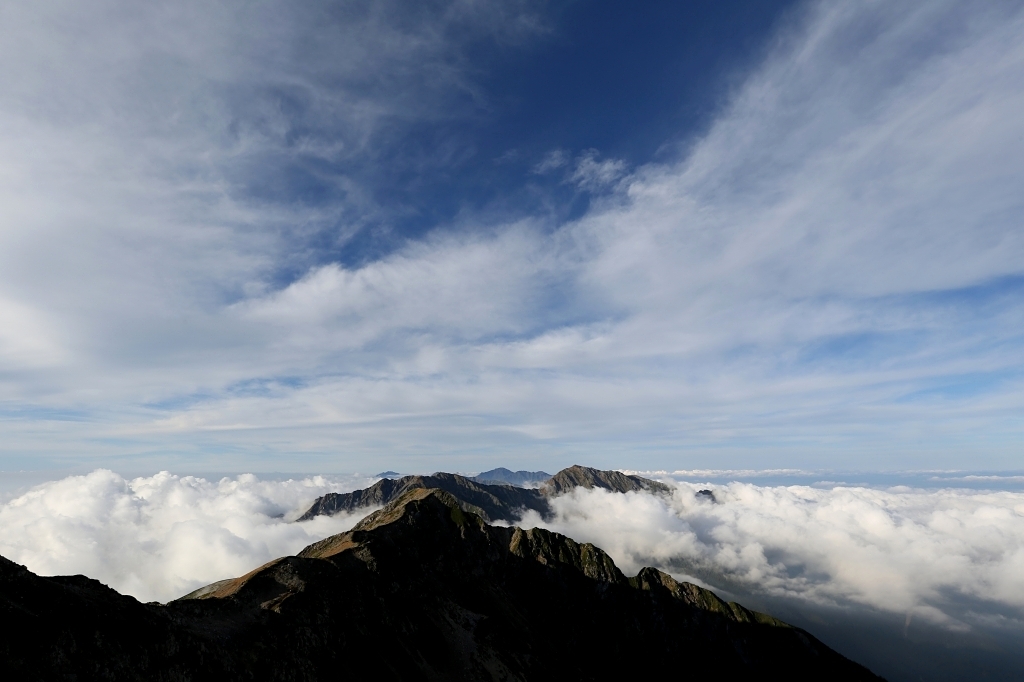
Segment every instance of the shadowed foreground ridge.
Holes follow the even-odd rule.
[[[773,674],[789,680],[876,680],[869,671],[832,651],[804,631],[719,599],[712,593],[649,568],[627,579],[602,550],[546,530],[488,526],[479,516],[464,511],[450,493],[435,489],[412,489],[350,530],[311,545],[295,556],[278,559],[239,578],[213,584],[167,605],[143,604],[83,577],[42,578],[9,561],[0,562],[0,609],[11,634],[0,643],[4,679],[33,679],[192,680],[223,674],[228,679],[277,680],[322,680],[368,675],[379,680],[600,680],[615,676],[690,679],[696,675]]]
[[[526,510],[535,511],[547,519],[551,512],[549,498],[579,488],[600,488],[619,493],[647,491],[657,493],[669,493],[669,486],[638,476],[574,465],[559,472],[542,483],[538,489],[523,488],[494,481],[485,482],[481,476],[469,478],[454,474],[439,472],[429,476],[407,476],[397,479],[384,479],[367,488],[347,493],[329,493],[317,499],[313,504],[298,520],[307,520],[319,515],[334,515],[340,513],[350,513],[362,508],[385,505],[400,497],[409,490],[435,488],[448,492],[455,496],[464,510],[477,514],[486,521],[519,522]],[[522,478],[538,472],[513,472],[503,469],[484,473],[493,474],[498,471]]]

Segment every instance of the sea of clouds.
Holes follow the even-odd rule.
[[[84,574],[143,601],[168,601],[214,581],[239,576],[272,559],[293,554],[312,542],[349,529],[363,515],[319,517],[309,521],[294,522],[317,497],[328,492],[364,487],[376,479],[358,476],[317,476],[285,480],[262,480],[252,473],[215,480],[164,473],[129,480],[107,469],[44,483],[0,505],[0,554],[42,575]]]
[[[604,548],[627,575],[644,566],[654,565],[683,578],[741,595],[757,595],[815,606],[848,608],[901,614],[954,630],[968,630],[974,625],[1020,628],[1024,623],[1024,493],[956,488],[920,489],[899,486],[883,489],[860,487],[763,486],[741,482],[713,486],[714,500],[696,493],[707,485],[676,481],[671,496],[578,489],[554,500],[556,519],[546,523],[535,517],[525,520],[528,525],[541,525]]]
[[[628,576],[647,564],[735,595],[760,595],[810,604],[894,613],[956,631],[977,625],[1019,628],[1024,624],[1024,496],[1023,492],[956,488],[772,486],[741,482],[713,485],[714,500],[696,493],[709,485],[665,479],[673,487],[671,496],[578,489],[553,501],[555,516],[546,522],[531,514],[520,525],[546,527],[605,549]],[[0,504],[0,554],[42,575],[83,573],[142,600],[169,600],[216,580],[241,575],[275,557],[292,554],[311,542],[350,528],[362,514],[294,521],[318,495],[364,487],[375,479],[357,476],[320,476],[272,481],[249,474],[212,480],[164,473],[129,480],[105,469],[36,486]]]

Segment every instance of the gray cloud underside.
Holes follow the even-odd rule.
[[[954,460],[966,446],[992,465],[1007,464],[1019,443],[1022,396],[1024,217],[1023,17],[1017,4],[933,3],[890,5],[875,3],[811,4],[797,17],[687,153],[676,161],[631,169],[593,153],[559,172],[597,192],[586,216],[554,228],[545,217],[433,233],[361,266],[313,262],[297,245],[329,224],[340,242],[381,211],[355,179],[340,179],[336,201],[317,206],[277,200],[259,188],[280,180],[264,169],[317,158],[373,159],[374,142],[404,120],[444,116],[452,97],[473,96],[471,70],[451,41],[452,28],[514,43],[546,30],[529,8],[455,3],[439,18],[409,27],[384,11],[332,18],[297,16],[286,4],[267,3],[252,17],[230,2],[151,10],[110,3],[88,10],[50,2],[5,9],[0,48],[5,64],[0,93],[0,399],[8,406],[9,452],[25,455],[42,447],[97,458],[106,448],[224,442],[314,454],[342,449],[351,463],[381,448],[403,453],[471,449],[526,450],[541,442],[588,449],[597,459],[622,448],[714,447],[733,454],[762,448],[812,460],[823,447],[859,453],[864,467],[887,463],[889,445]],[[301,116],[283,107],[301,101]],[[301,273],[282,285],[281,272]]]

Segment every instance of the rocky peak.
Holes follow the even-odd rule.
[[[643,491],[661,493],[667,493],[672,490],[665,484],[633,475],[629,475],[616,471],[604,471],[579,465],[575,465],[562,470],[553,476],[541,486],[542,492],[547,495],[555,495],[565,493],[579,487],[591,489],[599,488],[621,493]]]

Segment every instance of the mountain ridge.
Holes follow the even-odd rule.
[[[508,484],[489,483],[455,474],[440,472],[430,475],[413,475],[395,479],[385,478],[369,487],[347,493],[328,493],[318,498],[297,520],[305,521],[320,515],[351,513],[363,508],[386,505],[411,489],[436,488],[449,492],[459,499],[464,510],[480,515],[485,521],[520,522],[525,511],[536,511],[545,520],[551,517],[550,498],[565,494],[576,488],[600,488],[620,493],[635,492],[669,493],[671,489],[663,483],[614,471],[603,471],[575,464],[550,477],[537,488],[524,488]],[[543,473],[539,472],[509,472],[514,473]]]
[[[724,668],[742,674],[785,674],[788,679],[878,680],[875,675],[824,646],[810,634],[770,617],[721,600],[713,593],[649,568],[628,579],[602,549],[547,530],[488,525],[445,490],[413,488],[361,521],[353,529],[310,545],[294,556],[278,558],[240,577],[208,585],[166,605],[142,604],[85,577],[43,578],[9,561],[0,561],[0,610],[7,622],[32,626],[15,628],[0,644],[0,669],[11,679],[62,679],[72,676],[124,680],[189,680],[221,675],[229,679],[318,681],[344,674],[384,680],[595,680],[618,676],[720,674]]]
[[[506,586],[538,568],[546,577],[528,580],[529,590],[514,589],[514,599],[505,598],[500,610],[515,610],[525,599],[539,600],[544,617],[561,623],[558,631],[567,630],[567,619],[578,629],[585,626],[579,621],[598,624],[604,635],[595,635],[596,641],[606,640],[591,654],[640,646],[638,642],[616,644],[620,636],[631,642],[630,635],[620,631],[619,619],[596,609],[586,619],[573,612],[591,600],[615,602],[632,616],[624,621],[638,623],[644,639],[654,637],[661,647],[673,648],[670,639],[663,640],[635,600],[641,593],[665,611],[659,617],[683,626],[681,631],[702,644],[695,650],[722,649],[722,654],[738,655],[752,667],[784,668],[791,679],[800,679],[801,664],[818,674],[828,670],[833,679],[878,679],[835,653],[809,635],[778,620],[721,600],[713,592],[688,583],[681,583],[654,568],[645,568],[632,578],[624,576],[604,550],[545,529],[489,526],[480,516],[466,511],[455,496],[441,489],[408,489],[397,499],[360,521],[352,530],[309,545],[297,554],[294,560],[327,561],[339,566],[360,566],[390,585],[409,583],[407,599],[420,600],[436,592],[429,579],[398,569],[403,579],[395,582],[394,566],[434,566],[440,581],[450,574],[480,575],[494,573],[483,592],[493,599],[493,583]],[[255,571],[227,599],[284,612],[311,589],[302,576],[305,567],[288,559]],[[489,648],[476,642],[468,648],[494,664],[512,679],[530,679],[531,666],[492,641]],[[563,666],[564,679],[598,679],[608,670],[606,661],[598,668],[547,661],[546,666]],[[474,636],[476,617],[451,630],[456,649]],[[550,608],[564,589],[578,596],[570,608]],[[542,619],[537,613],[531,618],[509,618],[528,632]],[[446,605],[466,617],[467,604],[481,596]],[[485,621],[499,615],[477,605],[470,610]],[[832,661],[822,669],[811,662],[819,659]],[[736,641],[724,645],[725,633],[738,636]],[[512,579],[506,572],[510,561],[514,566]],[[574,651],[585,645],[577,641],[570,649]],[[464,663],[472,668],[473,655]],[[760,640],[772,640],[771,648]],[[558,637],[553,631],[544,637]],[[652,649],[649,642],[640,649]]]

